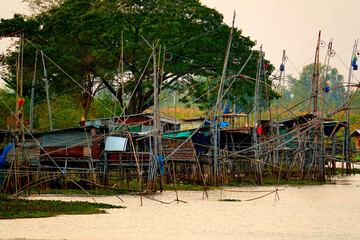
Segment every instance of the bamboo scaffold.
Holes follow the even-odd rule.
[[[271,118],[270,97],[271,85],[266,78],[262,47],[260,51],[256,78],[241,75],[242,70],[252,56],[251,54],[237,75],[227,77],[227,65],[231,44],[232,34],[229,39],[221,78],[211,80],[220,81],[216,104],[203,119],[202,126],[206,121],[213,120],[209,127],[213,127],[213,142],[209,145],[196,143],[192,138],[201,131],[200,127],[187,132],[187,138],[179,140],[173,147],[172,152],[165,157],[162,147],[162,140],[174,140],[163,136],[160,111],[161,88],[160,69],[160,46],[158,55],[156,54],[157,44],[149,45],[152,49],[152,53],[148,60],[148,64],[153,59],[154,79],[154,117],[150,121],[154,129],[145,136],[135,136],[130,131],[134,126],[128,126],[120,131],[116,126],[108,133],[91,138],[90,133],[84,141],[51,152],[39,147],[43,152],[38,158],[46,157],[53,161],[54,169],[47,168],[42,172],[44,176],[21,186],[14,192],[18,194],[28,187],[65,178],[74,181],[82,187],[75,179],[82,179],[92,186],[115,187],[120,183],[120,188],[124,188],[123,181],[115,178],[125,178],[123,174],[124,167],[110,169],[110,172],[101,171],[99,165],[111,163],[106,159],[94,160],[91,156],[89,160],[90,166],[85,173],[78,174],[75,170],[71,171],[59,164],[59,160],[52,157],[54,153],[68,150],[85,143],[90,150],[92,142],[99,140],[103,141],[110,136],[126,136],[129,140],[130,151],[137,164],[126,169],[128,189],[135,189],[142,197],[143,193],[143,182],[147,187],[147,191],[157,191],[163,182],[172,183],[176,192],[179,182],[187,182],[200,183],[206,195],[210,181],[215,185],[220,185],[236,179],[246,180],[252,178],[258,183],[262,183],[262,176],[269,175],[274,178],[274,183],[279,182],[279,178],[319,179],[323,181],[325,177],[325,165],[326,145],[323,138],[324,127],[323,88],[323,79],[320,74],[320,59],[319,48],[321,44],[320,32],[316,51],[312,84],[312,96],[308,101],[313,109],[307,114],[301,114],[298,108],[293,105],[287,108],[283,102],[284,111],[280,114],[278,112],[276,125]],[[240,79],[245,82],[254,85],[255,97],[251,100],[254,104],[253,117],[253,126],[249,126],[241,133],[251,138],[251,145],[247,145],[234,141],[236,130],[220,129],[219,125],[221,121],[222,101],[236,79]],[[172,156],[188,143],[194,156],[194,161],[183,163],[176,162]],[[268,125],[270,134],[256,132],[258,127],[264,127],[260,112],[262,101],[268,101],[265,105],[269,106],[269,116]],[[149,151],[151,156],[150,164],[146,165],[139,149],[138,139],[145,139],[151,146]],[[32,157],[24,158],[19,165],[21,170],[12,169],[9,174],[20,174],[23,178],[26,171],[23,165],[32,161]],[[118,116],[116,123],[121,123],[124,127],[128,117],[123,113],[126,106],[123,101],[122,117]],[[282,102],[288,101],[282,94],[280,89],[286,74],[281,70],[279,84],[279,93],[283,98]],[[106,174],[114,177],[108,182],[102,182],[97,178]],[[197,151],[198,146],[207,148],[209,152],[200,156]],[[278,117],[289,113],[289,117],[282,119]],[[286,57],[284,50],[282,61],[284,66]],[[37,171],[28,171],[30,175],[35,175]],[[23,120],[17,119],[21,125],[25,126]],[[47,55],[40,51],[44,60]],[[225,90],[225,81],[230,82]],[[328,139],[334,136],[335,128]],[[161,172],[162,164],[164,168],[164,176]],[[348,95],[348,105],[352,98]],[[116,119],[116,114],[112,111],[112,116]],[[329,43],[329,52],[333,45]],[[131,181],[138,181],[131,186]],[[325,61],[328,66],[329,57]],[[331,151],[336,152],[334,146]],[[332,153],[332,160],[336,154]],[[181,201],[177,195],[177,202]],[[348,120],[345,126],[350,125]],[[346,164],[350,161],[345,159]],[[218,88],[214,87],[211,91]]]

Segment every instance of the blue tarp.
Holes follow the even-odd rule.
[[[164,171],[164,166],[163,157],[162,156],[158,156],[159,168],[161,175],[163,175]]]
[[[3,152],[0,157],[0,169],[4,168],[5,164],[5,158],[7,154],[13,146],[14,144],[14,142],[10,145],[7,144],[4,149]]]
[[[220,127],[224,127],[229,126],[229,123],[227,122],[221,122],[220,125]],[[209,121],[205,121],[205,124],[210,124],[210,122]],[[217,122],[214,122],[214,126],[216,123]]]
[[[229,123],[227,122],[221,122],[220,125],[220,127],[224,127],[229,126]]]

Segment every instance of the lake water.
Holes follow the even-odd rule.
[[[209,191],[209,198],[204,198],[203,192],[195,192],[191,191],[179,192],[179,199],[186,202],[166,204],[143,198],[143,203],[141,207],[140,196],[122,195],[123,203],[116,197],[95,197],[97,202],[107,203],[126,206],[126,209],[113,209],[107,210],[107,214],[89,215],[70,215],[47,218],[33,219],[0,220],[0,239],[118,239],[170,240],[175,239],[224,239],[307,239],[360,239],[360,175],[355,176],[344,176],[337,180],[335,184],[316,186],[281,186],[279,193],[280,201],[275,201],[275,193],[253,201],[229,202],[219,201],[219,198],[245,200],[263,196],[267,192],[235,192],[239,191],[273,191],[276,187],[259,187],[227,188],[233,192],[215,190]],[[29,199],[45,199],[93,201],[90,197],[33,196]],[[156,199],[166,202],[170,202],[177,198],[173,191],[150,196]]]

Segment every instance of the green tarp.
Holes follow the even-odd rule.
[[[194,129],[190,130],[188,130],[172,133],[162,135],[163,137],[170,138],[187,138],[196,130]]]

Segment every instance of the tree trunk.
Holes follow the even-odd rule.
[[[88,120],[88,115],[90,107],[91,104],[94,98],[93,96],[95,91],[93,91],[93,79],[92,75],[88,74],[87,74],[85,78],[86,83],[83,90],[82,98],[82,102],[83,114],[81,120],[82,121]]]

